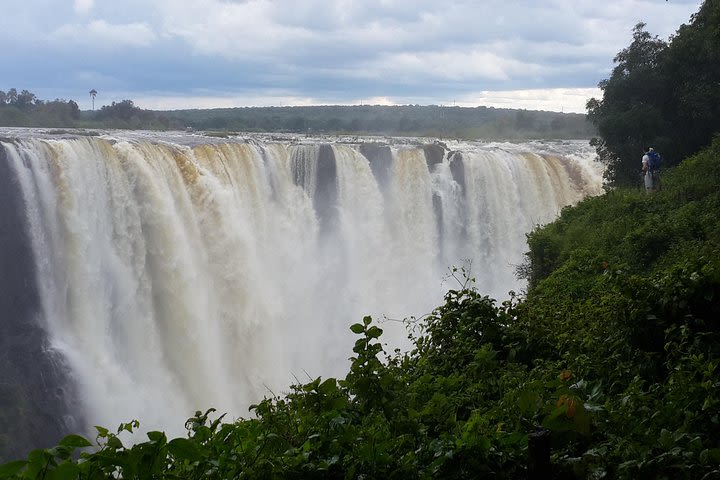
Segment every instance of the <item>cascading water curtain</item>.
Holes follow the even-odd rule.
[[[526,249],[525,234],[538,224],[552,220],[564,206],[601,191],[601,176],[590,149],[582,143],[559,145],[459,144],[449,147],[442,161],[429,162],[423,149],[417,146],[238,142],[195,144],[108,137],[55,139],[26,138],[2,142],[6,164],[19,185],[32,255],[42,328],[47,334],[49,349],[62,357],[68,366],[68,378],[78,393],[85,423],[111,426],[140,416],[144,427],[180,435],[184,420],[196,410],[212,407],[236,417],[246,415],[248,405],[271,392],[279,393],[297,378],[345,374],[354,338],[347,327],[367,314],[396,319],[427,314],[442,301],[448,268],[470,259],[479,290],[500,299],[523,286],[513,275]],[[405,347],[405,332],[400,322],[386,322],[386,343]]]

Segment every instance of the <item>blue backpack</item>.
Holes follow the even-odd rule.
[[[648,166],[650,171],[655,171],[660,169],[661,163],[661,156],[655,151],[649,151],[647,154],[649,158],[649,161]]]

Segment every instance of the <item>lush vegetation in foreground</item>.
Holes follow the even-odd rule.
[[[123,443],[118,433],[137,429],[136,420],[120,426],[117,433],[97,426],[96,447],[83,437],[70,435],[53,448],[31,452],[27,458],[0,466],[0,478],[96,479],[109,478],[384,478],[527,478],[529,437],[543,431],[550,433],[552,478],[701,479],[720,477],[720,138],[713,145],[666,174],[663,190],[651,196],[636,190],[617,190],[564,210],[559,220],[530,234],[527,273],[531,284],[526,295],[499,304],[473,289],[471,280],[454,270],[459,285],[430,316],[410,323],[415,348],[409,353],[384,352],[381,329],[369,317],[350,327],[357,336],[351,367],[344,379],[322,378],[293,386],[286,395],[267,398],[251,408],[255,416],[227,424],[211,409],[187,420],[187,437],[170,439],[160,431]],[[531,462],[532,468],[543,469],[542,455]]]

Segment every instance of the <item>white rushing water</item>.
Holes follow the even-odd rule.
[[[562,207],[601,192],[601,176],[589,145],[578,142],[558,144],[450,144],[448,148],[462,153],[463,180],[453,177],[449,156],[429,167],[422,147],[401,144],[384,147],[391,157],[385,180],[380,182],[358,145],[255,141],[202,142],[122,136],[52,139],[27,136],[0,144],[22,188],[36,261],[45,322],[53,347],[65,355],[77,380],[89,424],[111,426],[139,417],[145,427],[180,434],[185,419],[197,409],[215,407],[233,417],[248,416],[247,406],[273,391],[280,394],[295,377],[344,375],[354,339],[348,327],[367,314],[395,319],[426,314],[442,302],[448,268],[470,258],[479,290],[499,299],[524,286],[514,277],[514,266],[522,262],[526,233],[536,225],[552,220]],[[398,322],[384,322],[386,343],[404,346],[405,332]],[[335,173],[324,177],[322,158],[331,149]]]

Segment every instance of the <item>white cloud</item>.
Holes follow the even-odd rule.
[[[482,91],[460,96],[456,99],[429,97],[418,98],[406,97],[378,96],[359,99],[326,99],[297,96],[280,92],[260,92],[244,95],[219,94],[177,96],[144,96],[135,98],[135,104],[143,108],[158,110],[170,110],[196,108],[228,108],[246,106],[305,106],[328,105],[399,105],[416,104],[454,105],[464,107],[473,107],[482,106],[502,108],[555,111],[569,113],[585,113],[585,104],[589,98],[602,96],[598,88],[556,88],[547,89],[492,91]],[[127,95],[115,94],[116,99],[127,98]]]
[[[524,63],[509,57],[498,55],[490,49],[471,48],[466,51],[424,52],[407,52],[386,54],[358,66],[347,75],[412,84],[421,84],[425,82],[479,82],[485,80],[505,82],[518,74],[531,75],[539,75],[545,70],[542,66],[531,63]]]
[[[110,24],[103,20],[94,20],[87,24],[81,25],[64,25],[56,30],[52,36],[57,40],[90,47],[102,48],[133,47],[145,47],[150,45],[156,40],[157,36],[149,25],[141,23],[119,24]]]
[[[74,0],[74,9],[77,14],[86,14],[93,8],[94,4],[94,0]]]
[[[609,71],[612,59],[619,49],[628,43],[636,14],[658,18],[673,10],[664,3],[651,0],[611,0],[602,4],[589,0],[550,0],[546,2],[490,0],[481,3],[466,1],[339,0],[332,2],[317,0],[266,0],[185,2],[177,0],[156,0],[150,8],[163,19],[163,32],[171,37],[179,37],[196,53],[209,57],[218,56],[231,61],[251,61],[307,75],[321,71],[345,78],[407,80],[419,85],[424,79],[455,81],[493,80],[495,88],[512,79],[514,87],[524,83],[529,87],[547,85],[552,76],[590,75]],[[590,84],[595,84],[602,78],[594,78]]]
[[[227,58],[239,59],[249,55],[255,57],[272,54],[279,57],[292,55],[292,46],[302,45],[312,40],[313,32],[308,28],[279,23],[273,20],[272,15],[274,2],[252,1],[233,3],[207,2],[202,4],[202,9],[195,6],[186,9],[176,9],[174,3],[166,4],[163,17],[163,30],[165,34],[182,38],[195,52],[211,56],[217,55]]]
[[[391,98],[387,97],[370,97],[370,98],[357,101],[351,103],[355,104],[376,105],[382,105],[387,106],[396,105],[399,103],[394,102]]]
[[[567,113],[586,113],[585,104],[591,97],[602,98],[602,92],[597,88],[554,88],[550,89],[515,90],[511,91],[483,91],[466,95],[457,104],[461,106],[472,106],[481,105],[499,108],[513,108],[533,110],[559,111]]]
[[[139,107],[148,109],[157,110],[199,109],[214,108],[228,108],[248,106],[262,107],[267,106],[310,106],[323,104],[317,100],[309,97],[276,94],[234,95],[230,94],[224,95],[219,94],[199,95],[190,94],[179,96],[145,96],[135,97],[134,102]],[[115,95],[118,99],[125,96],[121,95]]]

